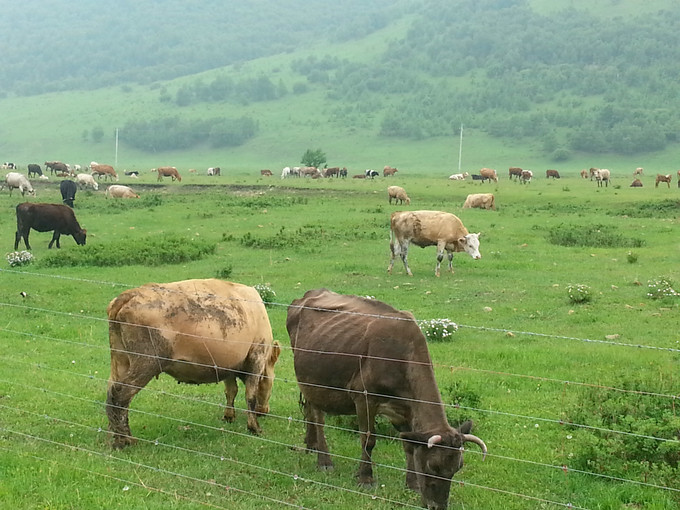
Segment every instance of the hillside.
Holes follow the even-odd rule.
[[[425,0],[418,2],[377,1],[368,6],[349,0],[329,9],[325,2],[287,1],[270,8],[260,2],[228,3],[205,2],[199,13],[179,1],[159,4],[119,4],[99,10],[82,7],[58,17],[35,38],[20,43],[13,39],[0,61],[7,74],[0,85],[6,91],[0,103],[7,121],[0,129],[0,159],[41,159],[112,160],[114,133],[118,130],[120,147],[130,162],[155,165],[159,157],[198,166],[228,159],[244,166],[294,165],[307,147],[323,147],[334,164],[378,166],[387,162],[452,167],[461,124],[465,126],[467,163],[480,164],[557,165],[586,166],[602,159],[622,165],[669,165],[678,140],[678,107],[672,99],[679,94],[680,14],[669,0],[656,0],[642,5],[631,0],[615,0],[595,5],[579,0],[560,5],[542,0]],[[28,30],[20,24],[57,5],[51,0],[16,6],[0,22],[0,29]],[[78,20],[79,35],[92,43],[75,49],[73,37],[62,35],[70,17]],[[149,30],[145,24],[153,16],[159,30]]]

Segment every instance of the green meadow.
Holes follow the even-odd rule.
[[[338,292],[372,297],[413,313],[418,320],[449,319],[459,327],[445,342],[432,338],[429,344],[439,388],[453,426],[469,418],[490,451],[485,461],[473,445],[465,453],[465,467],[454,476],[449,508],[524,508],[675,509],[680,505],[678,418],[680,327],[678,252],[679,189],[655,186],[647,169],[643,188],[628,188],[636,162],[623,161],[605,189],[566,170],[560,180],[546,180],[542,169],[527,186],[507,180],[507,165],[489,163],[500,171],[498,184],[447,180],[454,169],[403,167],[394,178],[331,180],[279,179],[281,160],[252,162],[213,178],[181,169],[183,181],[157,183],[155,174],[144,171],[137,180],[120,177],[142,196],[137,200],[106,200],[103,190],[77,192],[75,213],[89,235],[84,248],[63,236],[61,250],[47,250],[50,234],[31,232],[33,263],[21,266],[0,265],[0,499],[3,507],[33,509],[110,508],[384,508],[419,507],[419,497],[404,487],[404,453],[387,420],[378,420],[379,439],[373,455],[377,485],[370,491],[359,490],[353,478],[361,451],[353,417],[328,417],[327,436],[336,467],[333,472],[317,472],[315,455],[304,453],[304,431],[285,320],[287,305],[310,289],[326,287]],[[225,396],[221,385],[187,386],[162,375],[131,401],[130,426],[139,443],[122,451],[111,450],[104,407],[109,366],[106,305],[123,290],[147,283],[211,277],[269,287],[275,292],[268,310],[275,339],[283,344],[268,416],[259,420],[264,432],[259,438],[247,433],[242,386],[236,404],[239,409],[233,425],[221,421]],[[435,249],[411,247],[408,258],[414,277],[407,276],[399,260],[389,276],[389,213],[406,209],[446,210],[459,216],[471,232],[481,232],[481,261],[457,253],[453,273],[434,277]],[[23,198],[0,191],[0,229],[7,254],[14,250],[15,207]],[[461,209],[467,194],[493,191],[498,210]],[[37,196],[29,201],[61,202],[54,180],[35,183]],[[403,185],[412,200],[409,207],[388,204],[386,188],[391,184]],[[258,169],[271,163],[273,178],[260,178]],[[151,161],[142,160],[129,168],[151,167]],[[383,155],[365,168],[387,163]],[[457,143],[447,149],[457,156]]]

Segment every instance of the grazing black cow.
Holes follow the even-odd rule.
[[[472,174],[471,176],[474,182],[478,180],[483,182],[489,178],[476,174]]]
[[[43,174],[41,167],[37,164],[29,164],[28,167],[28,177],[30,178],[32,175],[37,176],[42,176]]]
[[[27,250],[31,249],[29,242],[29,234],[31,228],[39,232],[45,232],[54,231],[53,237],[48,246],[50,249],[56,241],[56,247],[60,248],[59,238],[61,234],[72,235],[78,245],[86,245],[86,230],[81,228],[72,209],[65,205],[57,204],[35,203],[26,202],[17,205],[16,209],[17,227],[14,249],[18,249],[19,241],[23,238]]]
[[[77,190],[77,185],[74,181],[68,180],[63,180],[60,184],[60,191],[63,199],[63,203],[72,208],[74,207],[74,203],[75,197]]]

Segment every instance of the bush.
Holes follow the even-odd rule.
[[[648,281],[648,291],[646,295],[651,299],[660,299],[676,297],[680,294],[674,290],[672,281],[665,277],[660,277],[656,279]]]
[[[265,307],[269,308],[275,305],[274,300],[276,297],[275,291],[271,288],[269,284],[258,284],[253,287],[258,291],[258,292],[264,303]]]
[[[7,254],[6,257],[8,262],[11,267],[16,267],[20,266],[29,265],[33,260],[33,256],[30,252],[23,250],[25,251],[15,251]]]
[[[627,259],[628,263],[632,264],[637,262],[638,259],[638,255],[635,253],[631,251],[630,250],[627,254]]]
[[[548,236],[549,243],[568,247],[577,246],[604,247],[631,247],[638,248],[644,245],[644,239],[626,238],[619,234],[613,231],[613,227],[605,225],[568,225],[560,224],[550,229]]]
[[[571,303],[576,304],[586,303],[592,301],[592,295],[590,287],[586,285],[582,284],[569,284],[567,287],[567,292]]]
[[[435,319],[418,321],[418,325],[428,341],[433,342],[440,342],[449,341],[458,328],[457,324],[448,319],[444,318],[445,319]]]

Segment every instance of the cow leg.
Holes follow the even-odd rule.
[[[453,275],[454,271],[452,264],[454,253],[452,252],[447,252],[448,262],[448,268],[449,270]]]
[[[308,452],[317,452],[317,469],[324,471],[333,470],[334,467],[330,456],[324,432],[325,418],[324,412],[314,406],[310,403],[301,399],[302,403],[303,413],[306,424],[306,431],[305,442]]]
[[[60,244],[59,240],[60,238],[60,234],[61,233],[56,230],[55,229],[52,239],[48,245],[48,249],[51,249],[56,240],[56,246],[59,250],[60,248]]]
[[[15,241],[14,248],[15,252],[18,248],[18,245],[22,237],[23,237],[25,245],[27,250],[31,250],[31,248],[29,244],[29,236],[30,228],[29,231],[25,233],[21,233],[18,229],[15,235]]]
[[[357,475],[358,483],[362,488],[370,488],[374,486],[374,481],[372,467],[372,451],[376,443],[375,428],[375,408],[369,404],[365,398],[361,398],[355,401],[355,405],[357,412],[358,421],[361,437],[362,455]]]
[[[419,487],[416,474],[413,455],[414,451],[413,445],[411,442],[403,440],[402,442],[406,459],[406,484],[408,488],[415,491],[419,491]],[[397,422],[393,420],[392,423],[398,432],[402,433],[411,431],[410,427],[406,421]]]
[[[401,258],[405,269],[408,275],[409,276],[413,276],[413,275],[408,265],[408,260],[407,262],[409,243],[408,241],[404,241],[404,242],[400,244],[399,249]]]
[[[257,406],[257,392],[259,385],[260,376],[248,374],[244,378],[247,407],[247,427],[250,432],[257,435],[261,434],[261,429],[258,423],[256,410]]]
[[[441,260],[442,262],[444,256],[445,246],[446,246],[445,241],[440,241],[437,245],[437,262],[435,272],[435,276],[438,277],[440,276],[440,272]]]
[[[400,254],[399,244],[398,241],[396,242],[392,239],[391,238],[390,244],[390,248],[391,256],[389,265],[387,270],[389,275],[390,273],[391,275],[396,256]]]
[[[233,423],[235,419],[235,413],[234,404],[238,389],[236,378],[235,376],[233,377],[229,377],[224,380],[226,400],[227,404],[225,408],[223,419],[229,423]]]

